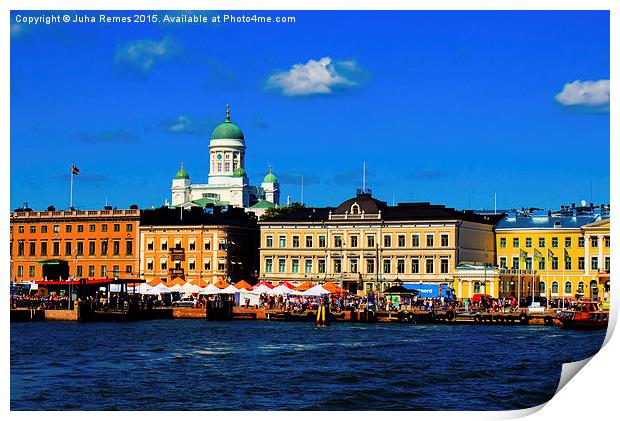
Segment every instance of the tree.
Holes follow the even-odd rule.
[[[265,213],[261,216],[261,220],[264,220],[281,217],[292,213],[296,210],[306,208],[305,205],[298,202],[294,202],[288,206],[276,207],[267,209]]]

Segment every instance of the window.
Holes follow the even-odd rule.
[[[59,233],[60,231],[60,226],[58,225],[54,225],[53,228],[53,232],[55,233]]]
[[[391,260],[389,259],[384,259],[383,262],[383,273],[388,274],[392,273],[391,272]]]
[[[481,287],[480,282],[474,282],[474,293],[477,294],[481,293]]]
[[[566,257],[565,260],[565,270],[572,270],[572,258],[570,257]]]
[[[152,240],[148,240],[147,243],[147,250],[149,251],[153,251],[154,249],[154,244]]]
[[[83,275],[83,269],[81,265],[77,265],[79,266],[76,266],[76,277],[82,277]]]
[[[577,292],[582,293],[584,292],[584,288],[585,286],[584,282],[579,282],[578,284],[578,288]]]
[[[505,237],[500,237],[500,248],[506,248],[507,242]]]
[[[101,255],[103,256],[107,256],[108,252],[108,240],[106,239],[104,239],[102,240],[101,241],[100,247],[101,251]]]
[[[113,231],[116,232],[120,232],[120,224],[114,224],[113,227]]]
[[[572,283],[570,281],[566,281],[565,286],[565,293],[568,294],[572,294]]]
[[[149,271],[153,271],[153,266],[154,268],[153,261],[147,261],[147,270]]]
[[[295,248],[299,248],[300,246],[300,237],[297,235],[293,235],[292,240],[292,246]]]
[[[285,248],[286,246],[286,236],[279,236],[279,247],[281,248]]]
[[[343,247],[343,244],[341,235],[335,235],[334,238],[334,247],[339,248]]]
[[[370,248],[374,248],[375,246],[375,236],[373,235],[368,235],[367,238],[367,247]]]
[[[307,248],[312,248],[313,246],[313,237],[311,236],[306,236],[305,239],[305,243]]]
[[[71,243],[70,241],[66,241],[65,244],[65,254],[66,256],[70,256],[72,253]]]
[[[24,227],[25,226],[18,226],[18,233],[23,233],[25,232]]]
[[[585,247],[585,238],[583,237],[579,237],[578,240],[578,247],[582,248]]]
[[[36,233],[36,226],[30,226],[30,233]],[[70,227],[70,225],[66,226],[69,227]],[[71,231],[66,231],[69,232]]]
[[[114,265],[113,268],[113,272],[112,276],[114,277],[118,277],[120,274],[120,266],[118,265]]]
[[[513,248],[519,248],[519,238],[513,238]]]
[[[21,278],[23,277],[24,267],[20,265],[19,265],[17,269],[17,276]]]
[[[448,238],[448,234],[441,234],[441,247],[448,247],[448,242],[449,244]]]
[[[333,262],[333,272],[336,273],[341,273],[342,269],[341,259],[334,259]]]
[[[89,256],[94,256],[95,254],[96,244],[95,246],[95,241],[89,241],[89,253],[88,251]]]
[[[412,237],[412,247],[419,247],[420,245],[420,238],[419,234],[413,234]]]
[[[426,259],[426,273],[434,273],[434,263],[433,259]]]
[[[95,275],[95,266],[93,265],[89,265],[88,268],[88,277],[93,278]]]
[[[47,233],[47,226],[41,226],[41,233]]]
[[[133,225],[131,224],[126,224],[126,231],[129,232],[133,231]]]
[[[500,268],[507,268],[507,258],[505,257],[500,257]]]
[[[94,224],[90,224],[89,227],[89,232],[96,232],[96,225]]]
[[[375,273],[375,260],[373,259],[369,259],[365,262],[367,262],[367,269],[366,273],[372,274],[370,273]]]
[[[204,245],[204,249],[207,250],[211,250],[211,244],[210,240],[206,240],[208,241],[205,241]]]
[[[25,244],[23,240],[19,240],[21,241],[18,241],[18,251],[17,255],[20,256],[24,256],[25,252]]]
[[[102,224],[101,227],[101,232],[106,232],[108,231],[107,227],[108,228],[107,224]]]
[[[608,236],[607,235],[604,239],[605,243],[604,244],[605,247],[609,248],[610,246],[610,237]]]
[[[107,277],[107,266],[103,265],[100,268],[100,275],[102,278]]]
[[[84,229],[83,225],[79,224],[77,226],[77,232],[83,232],[84,230]]]
[[[47,256],[47,242],[41,242],[41,256]]]
[[[284,258],[280,258],[279,261],[279,271],[280,273],[284,273],[286,269],[286,260]]]
[[[598,257],[591,257],[591,270],[598,270]]]
[[[265,243],[267,248],[272,248],[273,246],[273,237],[272,235],[268,235],[267,237],[266,235],[266,243]]]
[[[190,240],[189,244],[188,242],[190,252],[191,251],[195,251],[196,249],[196,245],[195,240]],[[128,254],[131,254],[129,251]]]
[[[177,249],[181,249],[182,248],[182,244],[181,240],[175,240],[175,247],[173,248]]]
[[[82,256],[83,254],[83,243],[82,241],[78,241],[76,245],[76,255],[78,256]]]
[[[29,245],[29,256],[35,256],[36,252],[36,243],[34,242],[30,242]]]
[[[426,234],[426,246],[429,247],[433,247],[434,245],[434,237],[432,234],[428,234],[427,236]]]
[[[60,254],[60,242],[55,241],[55,242],[52,243],[52,255],[55,256],[59,256]]]
[[[513,257],[512,260],[512,269],[517,270],[520,268],[520,261],[519,257]]]
[[[604,262],[605,267],[605,271],[609,272],[610,270],[610,256],[605,256],[605,264]]]
[[[447,259],[441,259],[440,262],[440,273],[445,274],[447,274],[449,271],[449,260]]]
[[[412,262],[412,273],[419,273],[420,271],[420,263],[418,258],[413,258],[411,264]]]
[[[163,240],[162,242],[161,240],[161,249],[162,251],[166,251],[168,249],[168,245],[167,240]]]
[[[552,237],[552,243],[551,247],[556,248],[558,247],[559,241],[558,237]]]
[[[526,241],[525,247],[527,248],[531,248],[532,246],[532,238],[527,236]]]
[[[566,248],[570,248],[572,245],[572,239],[570,237],[566,237],[565,240],[565,246]]]
[[[397,239],[398,243],[398,247],[404,248],[406,246],[405,241],[406,243],[405,235],[398,235]]]
[[[206,271],[210,271],[211,269],[211,262],[209,261],[205,261],[204,264],[204,270]]]
[[[552,265],[551,269],[553,270],[557,270],[559,269],[559,265],[558,258],[556,257],[552,257],[551,263]]]
[[[533,269],[532,262],[532,257],[527,257],[525,260],[525,269],[527,270],[531,270]]]
[[[167,270],[168,266],[167,265],[167,261],[161,261],[160,266],[162,271],[163,270]]]
[[[311,259],[307,259],[305,260],[304,271],[306,273],[312,273],[313,267],[313,262]]]
[[[350,259],[349,263],[350,263],[349,273],[358,273],[358,260],[356,259]]]
[[[358,246],[358,239],[357,235],[354,235],[350,236],[350,247],[355,248],[359,247]]]
[[[585,270],[585,258],[583,257],[578,257],[578,269],[581,270]]]
[[[226,270],[226,262],[224,261],[218,261],[218,271],[220,271],[221,272]]]
[[[132,266],[130,265],[126,265],[125,268],[125,273],[130,274],[132,273]]]
[[[391,235],[384,235],[384,239],[383,243],[384,247],[391,247],[392,242],[391,241]]]
[[[291,260],[292,272],[293,273],[299,273],[299,259],[295,259],[297,258]]]
[[[546,268],[546,261],[544,257],[541,257],[538,263],[539,263],[538,268],[540,270],[545,270]]]
[[[540,239],[539,237],[539,247],[543,248],[546,247],[546,239],[541,237]]]
[[[132,255],[133,253],[133,245],[132,240],[126,240],[126,255]],[[193,245],[195,246],[195,244]],[[195,247],[193,248],[195,249]]]
[[[542,295],[543,294],[546,292],[546,286],[545,282],[541,281],[539,283],[539,291]]]
[[[265,261],[265,272],[268,273],[272,273],[273,269],[273,262],[272,258],[266,258]]]
[[[594,247],[598,247],[598,237],[591,237],[591,247],[596,248]]]
[[[559,290],[559,285],[557,281],[555,281],[552,283],[552,287],[551,290],[552,294],[558,294]]]
[[[405,271],[405,259],[398,259],[397,262],[397,273],[399,274],[403,274]]]
[[[113,243],[113,255],[120,255],[120,241],[116,240],[114,240]]]
[[[326,268],[325,259],[319,259],[318,262],[318,273],[324,273],[326,272]]]

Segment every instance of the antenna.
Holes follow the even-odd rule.
[[[366,164],[364,160],[363,165],[363,191],[367,190],[366,189]]]
[[[392,197],[392,206],[395,206],[395,196],[393,192]]]

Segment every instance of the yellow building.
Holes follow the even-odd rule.
[[[259,268],[256,261],[257,255],[258,231],[255,219],[249,216],[242,210],[231,209],[229,213],[217,214],[205,214],[200,207],[184,210],[163,208],[143,211],[139,230],[140,242],[140,269],[142,279],[148,281],[157,276],[165,281],[180,277],[187,281],[202,280],[208,282],[215,282],[219,280],[238,281],[242,279],[249,280]]]
[[[545,297],[549,299],[584,297],[595,299],[599,297],[599,275],[609,272],[609,219],[608,208],[604,208],[602,213],[593,207],[562,207],[561,211],[553,213],[537,214],[525,211],[511,213],[498,223],[496,230],[497,264],[502,272],[500,283],[501,294],[525,297]]]
[[[485,265],[481,263],[467,263],[463,262],[456,267],[454,273],[454,288],[457,299],[473,298],[475,294],[482,294],[489,295],[493,297],[498,297],[500,293],[500,277],[501,273],[498,267],[494,265]]]
[[[494,215],[480,215],[426,203],[400,203],[394,207],[374,198],[365,190],[334,208],[300,208],[279,216],[259,221],[261,239],[260,246],[260,278],[270,282],[334,281],[352,292],[382,291],[396,284],[419,283],[451,283],[456,265],[461,261],[474,261],[491,263],[495,261],[495,245],[493,228],[499,217]]]

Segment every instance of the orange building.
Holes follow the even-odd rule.
[[[259,233],[255,217],[248,215],[241,209],[230,209],[227,213],[215,208],[212,213],[206,213],[202,208],[193,208],[185,210],[162,208],[142,211],[141,224],[139,229],[140,247],[140,274],[142,279],[149,281],[156,277],[166,281],[179,277],[189,281],[203,280],[210,283],[225,280],[231,281],[250,280],[258,268],[258,247]]]
[[[140,209],[69,210],[57,211],[52,208],[47,211],[33,211],[29,209],[21,209],[11,213],[10,217],[11,263],[11,281],[54,279],[83,278],[91,279],[108,278],[138,278],[139,256],[137,240]]]

